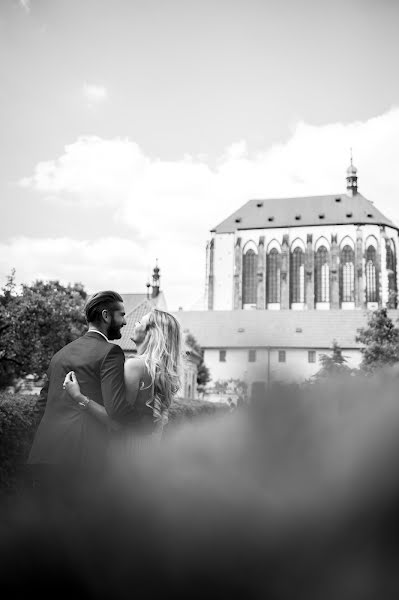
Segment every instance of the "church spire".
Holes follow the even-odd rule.
[[[160,290],[160,270],[158,266],[158,259],[156,259],[156,265],[153,270],[152,283],[152,298],[156,298],[159,294]]]
[[[358,185],[357,168],[353,165],[352,148],[350,150],[350,165],[347,170],[347,174],[346,178],[347,184],[347,189],[348,195],[355,196],[358,191]]]

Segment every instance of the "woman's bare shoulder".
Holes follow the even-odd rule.
[[[143,358],[137,356],[136,358],[135,356],[130,358],[125,361],[125,371],[131,373],[140,373],[142,372],[144,367],[145,367],[145,362]]]

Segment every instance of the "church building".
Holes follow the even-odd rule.
[[[204,311],[181,311],[176,314],[185,330],[192,332],[204,350],[204,361],[210,371],[213,382],[237,379],[245,381],[249,389],[277,381],[301,382],[312,377],[320,368],[320,355],[330,353],[334,342],[338,343],[350,367],[358,367],[362,357],[357,337],[361,329],[366,327],[370,311],[386,306],[394,323],[398,318],[397,302],[398,262],[398,227],[380,212],[374,203],[359,193],[357,170],[352,161],[346,173],[346,193],[306,197],[250,200],[213,229],[206,250],[206,306]]]
[[[206,301],[208,310],[235,310],[239,309],[286,310],[372,309],[383,306],[396,309],[397,279],[398,227],[382,214],[373,203],[358,192],[358,175],[352,161],[347,171],[347,193],[295,198],[250,200],[211,231],[212,237],[207,246]]]

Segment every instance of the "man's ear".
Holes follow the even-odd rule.
[[[103,309],[101,313],[103,320],[108,324],[111,320],[111,313],[107,309]]]

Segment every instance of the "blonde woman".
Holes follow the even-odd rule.
[[[159,438],[168,419],[168,410],[174,396],[180,387],[181,357],[182,338],[180,325],[172,314],[154,308],[135,323],[132,338],[137,347],[137,356],[126,360],[124,373],[125,379],[126,400],[132,408],[129,422],[121,426],[109,417],[104,407],[81,393],[79,383],[73,371],[67,374],[64,383],[64,388],[75,402],[89,415],[103,423],[108,429],[115,431],[119,449],[129,452],[138,450],[144,441],[155,437]]]

